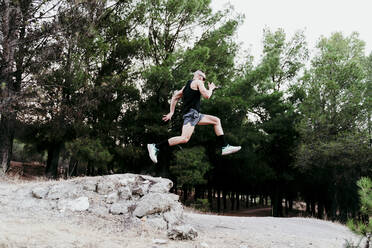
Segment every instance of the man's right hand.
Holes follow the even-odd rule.
[[[209,83],[208,81],[208,84],[209,90],[213,90],[217,87],[216,86],[213,82]]]

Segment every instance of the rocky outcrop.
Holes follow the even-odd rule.
[[[175,229],[169,237],[177,239],[184,237],[187,239],[192,239],[196,237],[196,231],[191,227],[183,226],[183,208],[177,197],[179,196],[168,192],[173,185],[172,181],[167,179],[148,176],[144,175],[126,174],[117,174],[100,177],[86,177],[63,181],[58,181],[38,183],[29,189],[32,192],[23,191],[23,193],[30,196],[27,207],[32,205],[62,212],[69,211],[76,212],[89,212],[93,214],[108,216],[111,215],[121,215],[128,221],[135,224],[145,223],[155,228],[171,231]]]

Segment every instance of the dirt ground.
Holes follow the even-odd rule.
[[[193,225],[199,234],[197,239],[193,241],[176,241],[168,240],[165,231],[151,229],[144,221],[131,226],[120,216],[98,216],[88,212],[75,213],[69,212],[47,211],[28,209],[26,201],[21,206],[14,204],[17,194],[20,187],[31,185],[35,182],[16,182],[5,180],[0,180],[0,248],[11,247],[59,247],[63,248],[74,247],[86,247],[91,248],[100,247],[157,248],[163,247],[174,248],[197,248],[201,247],[228,248],[281,248],[294,247],[298,248],[307,247],[315,248],[319,247],[330,248],[342,248],[346,240],[352,240],[356,242],[359,238],[354,235],[343,225],[310,218],[288,218],[254,217],[221,216],[208,214],[200,214],[189,210],[185,210],[185,219],[186,223]]]

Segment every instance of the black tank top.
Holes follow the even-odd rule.
[[[183,101],[183,106],[182,113],[184,114],[188,113],[191,108],[192,108],[200,112],[200,97],[201,95],[199,90],[193,90],[190,86],[192,82],[192,80],[189,80],[185,86],[183,90],[183,95],[182,99]]]

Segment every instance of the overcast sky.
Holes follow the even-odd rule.
[[[245,15],[245,19],[244,23],[238,30],[238,40],[244,43],[244,48],[249,49],[257,60],[262,52],[262,41],[263,29],[267,27],[274,31],[279,28],[283,28],[288,37],[292,37],[296,30],[303,29],[311,52],[314,48],[321,35],[328,37],[333,33],[340,31],[346,36],[349,36],[354,30],[360,34],[359,38],[366,42],[366,55],[370,54],[372,49],[372,0],[212,0],[212,8],[218,10],[223,8],[227,3],[231,3],[235,7],[235,11]]]

